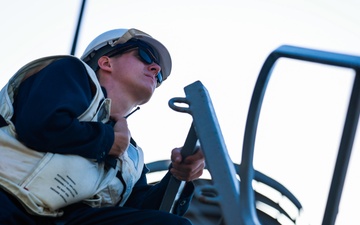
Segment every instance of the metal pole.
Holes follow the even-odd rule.
[[[82,3],[82,4],[79,15],[78,22],[75,33],[73,41],[72,50],[71,48],[71,53],[69,54],[74,55],[75,55],[76,48],[77,44],[78,37],[81,23],[84,10],[86,1],[87,0],[83,0]]]

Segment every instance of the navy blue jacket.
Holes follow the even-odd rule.
[[[114,131],[111,124],[104,124],[100,122],[81,122],[77,119],[88,107],[92,100],[94,90],[92,84],[84,66],[81,62],[73,58],[64,58],[56,61],[22,82],[14,102],[14,114],[13,121],[15,125],[19,140],[29,147],[38,151],[65,154],[75,154],[88,158],[95,159],[99,162],[105,161],[114,140]],[[147,184],[146,175],[148,171],[145,166],[141,177],[135,186],[132,193],[125,206],[139,208],[158,209],[160,205],[170,174],[168,173],[159,184],[153,186]],[[175,207],[176,214],[183,215],[187,209],[192,196],[194,187],[191,182],[186,185],[178,204]]]

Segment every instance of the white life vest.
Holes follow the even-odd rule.
[[[39,152],[23,145],[17,138],[15,127],[11,120],[14,112],[13,106],[14,96],[21,82],[56,60],[70,56],[50,56],[33,61],[23,67],[14,75],[0,92],[0,113],[8,125],[0,128],[0,184],[1,188],[16,197],[25,207],[28,212],[32,214],[48,216],[59,216],[63,214],[61,208],[76,202],[82,201],[94,207],[113,206],[117,204],[123,205],[131,193],[133,187],[141,175],[144,163],[143,154],[141,148],[130,145],[127,151],[118,158],[116,167],[106,170],[103,163],[98,163],[93,160],[76,155],[69,155]],[[88,74],[96,88],[96,92],[91,103],[88,108],[78,119],[82,121],[108,122],[110,115],[111,99],[105,99],[99,83],[93,70],[85,63],[79,60],[86,67]],[[115,175],[120,172],[125,183],[124,185]]]

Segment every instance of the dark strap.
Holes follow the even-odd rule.
[[[6,121],[5,120],[1,114],[0,117],[0,127],[3,127],[8,125]]]

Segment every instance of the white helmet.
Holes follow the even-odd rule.
[[[82,60],[95,70],[98,68],[98,59],[102,56],[114,50],[115,46],[124,44],[130,40],[130,39],[135,40],[134,39],[142,41],[148,45],[157,53],[160,66],[161,66],[162,81],[167,79],[170,74],[172,65],[171,57],[168,51],[164,45],[149,35],[139,30],[135,29],[115,29],[103,33],[96,37],[87,47],[81,57]],[[157,83],[159,87],[161,81]]]

